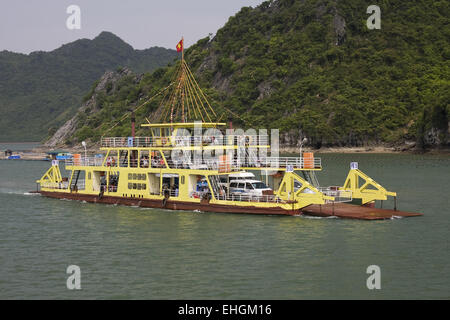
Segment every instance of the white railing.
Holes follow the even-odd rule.
[[[170,168],[181,168],[212,170],[218,170],[223,172],[238,171],[242,168],[287,168],[290,166],[294,169],[319,169],[322,167],[321,162],[321,158],[306,158],[284,157],[266,157],[268,158],[248,159],[234,159],[225,161],[217,158],[213,159],[199,159],[188,161],[183,159],[175,160],[171,159],[167,160]]]
[[[287,168],[290,166],[294,169],[318,169],[322,168],[321,158],[314,157],[316,158],[293,157],[267,157],[263,158],[258,158],[252,161],[247,162],[242,160],[240,162],[240,166],[243,167],[267,168],[271,167],[276,168]]]
[[[73,158],[65,160],[65,165],[68,166],[102,166],[104,158],[102,157],[82,157],[77,159]]]
[[[201,159],[189,160],[181,159],[177,160],[169,159],[167,161],[169,168],[176,169],[185,169],[208,170],[219,170],[219,172],[225,172],[238,171],[241,169],[237,166],[237,162],[233,160],[226,161],[218,159]]]
[[[56,182],[45,182],[45,181],[40,183],[41,188],[59,189],[67,189],[69,185],[68,181]]]
[[[233,193],[227,194],[220,195],[218,194],[214,194],[215,200],[235,201],[254,202],[277,203],[284,203],[285,201],[274,195],[261,195],[263,196],[245,194]],[[205,195],[210,196],[210,192],[204,192],[194,191],[190,193],[190,197],[202,199]]]
[[[331,186],[329,187],[319,188],[319,191],[323,193],[324,195],[334,197],[334,200],[327,200],[324,202],[329,203],[346,202],[350,202],[353,200],[352,197],[352,192],[347,190],[339,190],[339,187],[335,186]]]
[[[225,160],[217,158],[209,159],[195,159],[189,160],[189,158],[182,157],[178,159],[167,159],[168,168],[181,169],[218,170],[222,172],[238,171],[242,168],[276,168],[309,169],[322,169],[321,158],[287,157],[275,157],[235,159]],[[79,158],[73,158],[65,160],[66,166],[102,166],[104,161],[104,157],[81,157]],[[166,168],[165,163],[162,163],[161,158],[152,158],[145,161],[142,158],[140,161],[132,159],[126,165],[118,165],[121,167],[129,167],[137,168],[138,166],[142,168]],[[117,161],[114,157],[113,165],[110,163],[105,163],[106,166],[117,166]]]
[[[203,135],[199,136],[188,136],[154,137],[149,136],[147,137],[103,137],[101,140],[101,147],[144,147],[167,146],[172,146],[185,147],[189,146],[228,145],[234,145],[247,146],[249,147],[259,145],[268,145],[268,135],[224,135],[220,137],[214,136],[208,136]]]

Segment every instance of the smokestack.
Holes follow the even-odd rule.
[[[135,137],[135,116],[134,111],[132,111],[131,116],[131,133],[134,140]]]

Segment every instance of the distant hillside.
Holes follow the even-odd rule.
[[[158,47],[154,47],[144,50],[136,50],[112,33],[103,32],[93,40],[83,39],[72,42],[50,52],[34,52],[28,55],[4,51],[0,52],[0,141],[38,141],[51,134],[68,119],[72,117],[81,104],[83,97],[95,81],[107,70],[115,70],[119,67],[126,66],[138,73],[152,71],[157,68],[166,65],[176,57],[176,51]]]
[[[368,30],[366,26],[368,1],[359,0],[279,0],[265,2],[256,8],[244,7],[220,29],[212,40],[204,38],[185,51],[185,58],[218,110],[225,106],[240,117],[233,116],[236,126],[278,128],[282,130],[282,145],[296,145],[305,136],[311,146],[360,146],[378,144],[404,144],[421,146],[448,146],[450,105],[450,54],[449,1],[399,1],[389,0],[379,3],[382,14],[381,30]],[[78,128],[70,142],[86,138],[95,131],[94,140],[111,127],[130,106],[139,104],[142,98],[150,96],[169,83],[175,68],[171,66],[160,69],[137,80],[130,78],[121,81],[125,84],[101,94],[101,108],[78,114]],[[131,131],[128,121],[113,129],[108,135],[127,135]],[[140,119],[154,111],[159,103],[157,98],[139,111]]]

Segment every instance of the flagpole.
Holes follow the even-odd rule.
[[[184,38],[182,35],[182,62],[184,59]]]
[[[184,82],[184,38],[182,35],[182,42],[181,40],[182,48],[182,59],[181,61],[182,73],[180,81]],[[184,108],[184,93],[183,89],[181,89],[182,103],[182,122],[187,122],[185,121]]]

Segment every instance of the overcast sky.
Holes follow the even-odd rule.
[[[109,31],[117,35],[136,49],[143,49],[153,46],[160,46],[174,49],[179,40],[184,36],[186,47],[209,34],[214,33],[225,24],[229,17],[235,14],[244,6],[257,6],[264,0],[0,0],[0,51],[7,50],[15,52],[28,53],[38,50],[50,51],[59,47],[63,44],[82,38],[94,39],[101,31]],[[70,5],[79,5],[81,12],[81,30],[69,30],[66,26],[66,21],[71,15],[65,12]]]

